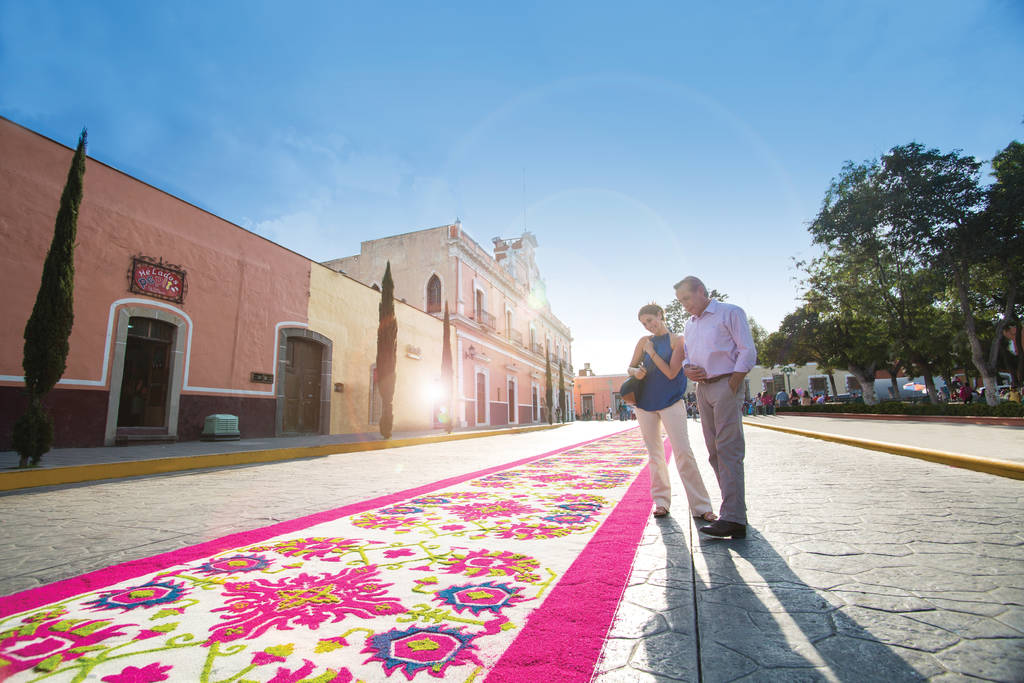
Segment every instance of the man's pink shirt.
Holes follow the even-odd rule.
[[[734,305],[712,300],[700,315],[691,317],[684,330],[684,365],[694,365],[704,368],[709,378],[736,372],[748,373],[756,363],[756,352],[746,315],[740,307]]]

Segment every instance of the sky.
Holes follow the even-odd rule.
[[[696,274],[771,332],[800,303],[796,261],[815,255],[806,227],[845,160],[864,161],[910,141],[987,160],[1015,139],[1024,139],[1024,6],[1019,0],[795,2],[341,2],[92,2],[0,0],[0,115],[72,147],[87,126],[90,156],[317,261],[357,254],[361,241],[461,221],[465,230],[489,250],[492,237],[534,232],[552,311],[573,330],[573,364],[603,374],[623,373],[641,329],[635,315],[642,304],[671,302],[673,282]]]

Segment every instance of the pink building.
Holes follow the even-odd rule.
[[[74,319],[66,371],[44,402],[55,419],[55,447],[90,446],[128,442],[199,439],[207,414],[236,414],[242,437],[371,432],[377,429],[372,384],[379,292],[91,158],[87,161],[75,254]],[[0,451],[10,449],[12,426],[27,406],[22,367],[23,331],[35,300],[73,150],[0,117],[0,230],[4,247],[0,254],[0,287],[4,325],[0,326]],[[423,393],[440,380],[442,324],[419,308],[398,303],[399,349],[395,411],[395,431],[431,429],[435,407]]]
[[[594,375],[587,362],[575,380],[573,390],[574,410],[579,417],[587,419],[602,415],[606,415],[610,412],[617,419],[619,407],[622,402],[618,391],[627,378],[627,374],[605,375]]]
[[[444,302],[448,303],[456,350],[454,361],[456,379],[455,416],[461,426],[527,424],[546,420],[545,389],[546,353],[551,355],[555,415],[563,404],[569,416],[568,396],[572,393],[571,338],[570,329],[551,312],[533,253],[538,243],[529,231],[514,239],[493,238],[494,254],[487,252],[463,230],[460,221],[456,223],[384,238],[362,242],[360,254],[328,261],[324,265],[377,288],[390,260],[396,297],[439,318],[443,316]],[[566,399],[560,400],[558,386],[559,367],[563,374]]]

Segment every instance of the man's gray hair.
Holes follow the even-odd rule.
[[[697,291],[699,287],[707,297],[708,293],[708,290],[702,281],[695,276],[687,276],[675,284],[673,288],[677,290],[685,286],[686,289],[690,291]]]

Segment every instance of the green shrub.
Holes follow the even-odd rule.
[[[20,454],[22,461],[19,467],[24,467],[30,465],[34,467],[38,465],[42,455],[49,451],[53,441],[54,427],[53,420],[38,401],[32,400],[28,409],[15,423],[12,438],[14,449]]]

